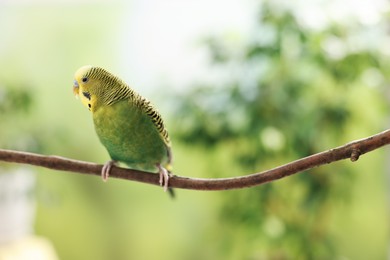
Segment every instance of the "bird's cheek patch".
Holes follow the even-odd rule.
[[[90,111],[92,108],[92,107],[94,104],[92,96],[87,92],[82,92],[81,91],[82,95],[80,95],[81,101],[85,107],[86,106]]]
[[[91,100],[91,96],[89,92],[83,92],[83,95],[89,100]]]

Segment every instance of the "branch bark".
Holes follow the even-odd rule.
[[[357,140],[336,148],[309,156],[289,163],[272,169],[244,176],[230,178],[210,179],[185,177],[174,175],[170,178],[169,187],[176,188],[198,190],[227,190],[251,187],[280,179],[309,169],[341,160],[349,158],[353,162],[358,160],[361,155],[379,148],[386,145],[390,144],[390,129],[380,133],[363,139]],[[0,161],[28,164],[44,167],[51,169],[72,172],[95,175],[101,176],[101,170],[104,165],[70,159],[57,156],[48,156],[31,153],[0,149]],[[159,176],[156,174],[129,169],[122,168],[113,166],[110,173],[110,177],[118,178],[141,182],[155,185],[159,185]]]

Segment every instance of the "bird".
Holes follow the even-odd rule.
[[[166,127],[160,114],[154,107],[151,102],[139,94],[121,79],[103,68],[97,66],[85,65],[78,69],[75,73],[74,77],[73,92],[91,112],[94,124],[95,130],[100,141],[107,150],[111,160],[107,161],[102,168],[101,173],[103,181],[107,181],[111,168],[119,162],[123,163],[132,169],[159,174],[159,183],[167,192],[169,183],[170,173],[172,166],[172,155],[171,142]]]

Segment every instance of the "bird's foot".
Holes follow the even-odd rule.
[[[111,170],[112,166],[116,165],[116,161],[112,160],[111,160],[107,162],[103,165],[101,173],[102,179],[105,183],[108,180],[109,174]]]
[[[160,176],[159,182],[160,186],[163,186],[164,190],[165,193],[168,189],[169,180],[169,176],[168,172],[165,168],[160,165],[162,164],[157,164],[156,166],[158,167],[159,171],[159,178]]]

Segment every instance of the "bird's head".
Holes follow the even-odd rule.
[[[87,65],[80,68],[76,71],[75,76],[73,88],[73,92],[75,96],[80,98],[82,103],[91,111],[95,110],[97,102],[97,97],[96,95],[98,91],[100,82],[96,76],[94,72],[95,71],[100,68]]]
[[[122,99],[126,98],[126,95],[122,94],[129,92],[129,87],[121,80],[103,68],[87,65],[78,69],[75,74],[75,78],[73,87],[73,91],[77,98],[79,96],[82,102],[90,111],[94,112],[100,107],[106,105],[110,105]]]

